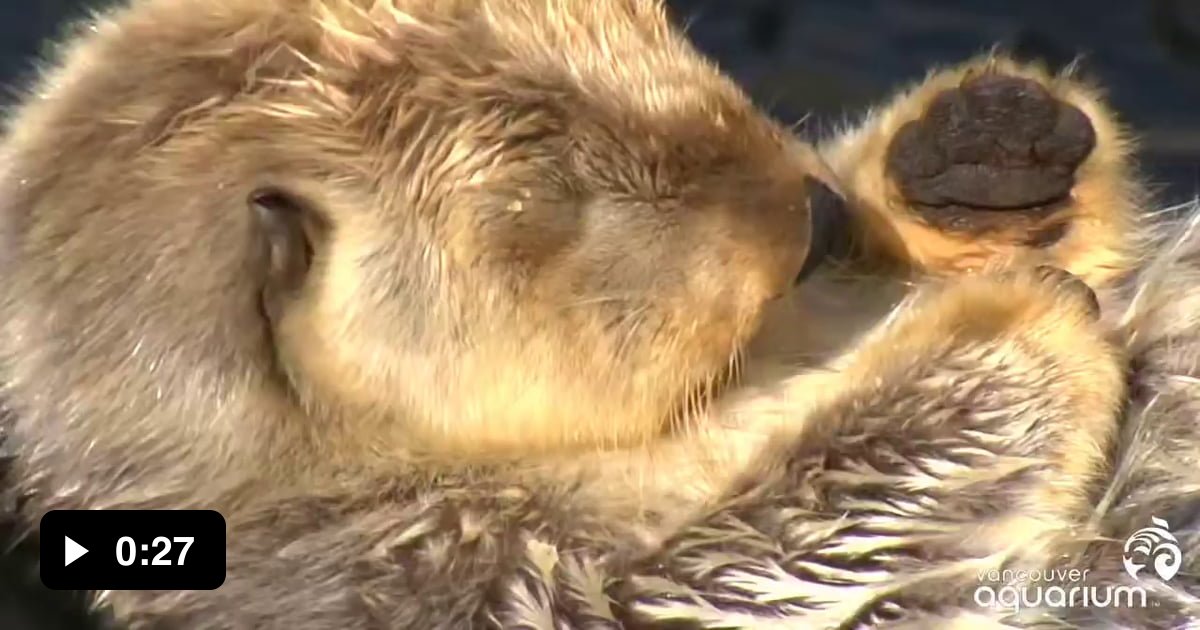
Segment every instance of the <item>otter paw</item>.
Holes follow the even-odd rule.
[[[1021,64],[1001,56],[989,56],[934,74],[866,119],[863,125],[824,144],[820,151],[855,205],[860,258],[938,275],[953,275],[985,269],[1050,264],[1068,270],[1095,287],[1125,273],[1135,262],[1135,236],[1145,196],[1142,184],[1133,175],[1130,141],[1097,92],[1070,74],[1052,75],[1035,65]]]
[[[1079,108],[1055,97],[1046,87],[1032,79],[995,73],[986,73],[965,79],[959,86],[936,94],[921,117],[900,127],[887,149],[886,169],[906,202],[932,224],[943,229],[972,231],[1012,220],[1005,211],[1046,213],[1069,198],[1077,169],[1097,145],[1093,124]]]
[[[1079,277],[1063,269],[1048,265],[1039,265],[1033,269],[1034,278],[1049,286],[1058,294],[1082,303],[1093,319],[1098,319],[1100,314],[1100,306],[1098,298],[1094,290]]]

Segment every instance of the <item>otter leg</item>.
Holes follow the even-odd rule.
[[[1082,552],[1091,537],[1086,523],[1113,439],[1125,387],[1120,352],[1105,339],[1091,290],[1077,278],[1056,268],[973,275],[917,293],[896,317],[871,334],[834,380],[845,385],[814,406],[797,433],[777,435],[768,451],[709,514],[685,528],[614,589],[635,622],[655,626],[668,619],[703,627],[727,627],[733,610],[747,627],[857,627],[904,621],[916,627],[944,627],[952,619],[972,628],[993,626],[1005,612],[977,604],[976,588],[1001,583],[1004,571],[1069,567],[1065,558]],[[798,376],[774,397],[797,400],[814,395]]]
[[[1054,76],[1038,66],[1019,64],[1003,57],[989,56],[931,76],[867,118],[861,126],[832,140],[820,149],[860,216],[862,251],[869,257],[940,274],[968,271],[999,263],[1051,264],[1072,272],[1094,286],[1130,267],[1138,212],[1145,196],[1131,172],[1131,142],[1096,92],[1068,72]]]

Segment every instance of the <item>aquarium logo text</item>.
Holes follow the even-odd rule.
[[[1054,608],[1143,608],[1147,606],[1147,592],[1143,587],[1107,584],[1103,586],[1087,585],[1088,570],[1072,569],[1047,569],[1043,570],[994,570],[981,573],[978,577],[982,584],[975,589],[974,602],[981,607],[1017,612],[1023,608],[1047,607]],[[1134,580],[1143,579],[1142,571],[1148,567],[1163,581],[1168,581],[1177,573],[1182,563],[1180,548],[1166,521],[1152,516],[1151,526],[1140,529],[1127,539],[1124,547],[1123,564],[1126,571]]]

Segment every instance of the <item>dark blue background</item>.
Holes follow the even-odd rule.
[[[1143,137],[1143,160],[1153,180],[1160,183],[1164,203],[1190,199],[1200,188],[1200,0],[669,0],[699,46],[713,56],[763,104],[788,123],[812,114],[802,133],[819,134],[923,74],[929,66],[956,62],[999,43],[1025,56],[1044,59],[1060,65],[1084,54],[1084,69],[1108,87],[1112,104]],[[84,0],[0,0],[0,82],[13,86],[25,80],[44,39],[57,33],[63,20],[83,15]],[[0,628],[81,628],[74,602],[39,588],[33,548],[28,545],[0,559]],[[13,534],[0,523],[0,538]]]

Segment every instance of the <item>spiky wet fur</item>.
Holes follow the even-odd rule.
[[[552,439],[518,462],[403,458],[311,471],[286,447],[295,427],[272,416],[284,403],[260,394],[263,383],[188,372],[165,375],[217,399],[185,402],[211,411],[211,424],[189,429],[191,450],[134,416],[74,414],[85,400],[115,393],[114,404],[154,402],[131,396],[125,374],[82,370],[64,385],[45,373],[56,357],[6,351],[18,490],[32,493],[25,505],[29,523],[48,508],[221,505],[230,526],[227,582],[215,592],[100,592],[95,599],[132,627],[424,628],[486,626],[513,628],[680,627],[1176,627],[1199,622],[1200,524],[1196,385],[1200,382],[1200,238],[1189,222],[1138,223],[1146,202],[1129,167],[1129,145],[1094,92],[1073,80],[992,57],[939,73],[822,148],[838,186],[853,203],[867,258],[819,276],[775,308],[738,367],[742,386],[686,422],[680,434],[623,448],[554,452]],[[1058,249],[1019,249],[1003,239],[949,246],[897,206],[879,167],[879,146],[934,93],[985,67],[1039,78],[1085,108],[1098,128],[1099,146],[1081,171],[1071,214],[1080,228]],[[1029,609],[1016,616],[975,606],[971,593],[988,570],[1088,568],[1091,584],[1125,583],[1121,544],[1153,517],[1167,520],[1183,547],[1184,568],[1168,585],[1142,579],[1157,606],[1134,610]],[[386,23],[412,25],[390,2],[292,2],[310,12],[347,69],[388,55]],[[187,41],[190,25],[168,42],[220,67],[222,56],[276,27],[266,2],[223,3],[246,14],[246,25],[217,41]],[[164,121],[135,108],[105,124],[137,127],[125,141],[152,146],[189,116],[225,102],[227,95],[162,106],[177,115]],[[346,95],[316,81],[305,104],[260,101],[293,131],[320,113],[305,107],[346,107]],[[57,112],[31,105],[18,114],[6,147],[37,148],[50,166],[56,145],[38,135]],[[1080,296],[1024,268],[1031,262],[1052,262],[1090,280],[1100,291],[1102,315],[1098,322]],[[55,177],[29,182],[9,171],[3,180],[10,200],[75,194],[54,188]],[[51,93],[115,68],[90,69],[86,52],[75,52]],[[104,37],[129,45],[119,30],[157,29],[150,12],[100,24]],[[581,56],[577,73],[599,81],[628,80],[603,70],[610,59]],[[551,43],[565,23],[533,20],[543,27],[529,41]],[[244,487],[236,475],[198,476],[198,471],[255,469]],[[42,385],[80,396],[63,402],[39,399]],[[179,156],[180,168],[202,168],[211,155]],[[158,359],[133,352],[128,361],[153,373]],[[151,466],[134,472],[112,457],[123,453]],[[20,320],[6,322],[8,339],[27,342]],[[68,251],[71,232],[38,235]],[[87,270],[62,264],[48,278],[56,281]],[[671,96],[627,102],[628,107],[654,109]],[[151,316],[183,317],[192,304],[174,306]],[[62,133],[99,133],[87,118]],[[253,432],[235,422],[264,409]],[[653,89],[657,80],[650,62],[639,76]],[[112,245],[158,235],[116,234]],[[169,81],[172,68],[161,68],[146,81]],[[231,96],[249,76],[226,77]],[[338,426],[313,431],[336,444]],[[964,275],[989,262],[1004,269]],[[238,337],[237,320],[217,332]],[[21,292],[5,296],[13,313]],[[116,448],[96,461],[93,448]],[[364,444],[381,435],[349,435]],[[271,53],[258,70],[270,76]]]

